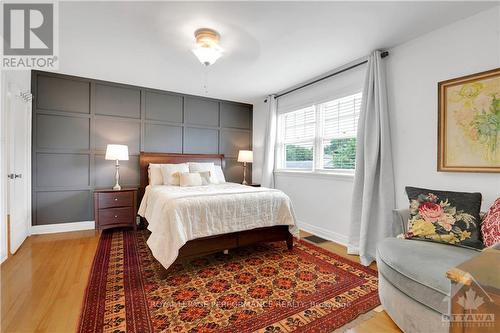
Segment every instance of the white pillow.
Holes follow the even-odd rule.
[[[214,166],[214,163],[202,163],[194,162],[190,162],[188,163],[190,172],[197,172],[208,171],[212,171]]]
[[[181,164],[164,164],[161,169],[162,174],[163,178],[163,184],[166,185],[172,185],[179,186],[180,184],[180,174],[182,173],[189,172],[189,168],[188,164],[184,163],[179,163]]]
[[[152,185],[162,185],[163,183],[163,178],[161,170],[161,164],[149,164],[148,171],[149,184]]]
[[[192,173],[188,172],[183,172],[181,173],[180,174],[180,186],[182,187],[195,186],[201,186],[202,184],[202,178],[200,174],[201,173],[196,172]]]
[[[214,170],[213,174],[215,179],[216,179],[218,184],[221,184],[226,182],[224,174],[220,165],[214,165]]]
[[[210,172],[210,183],[214,184],[218,183],[217,179],[215,176],[214,167],[214,163],[207,163],[189,162],[189,172],[193,173],[194,172]]]

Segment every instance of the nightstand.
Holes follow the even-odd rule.
[[[129,189],[114,190],[110,189],[98,190],[94,190],[94,205],[95,227],[97,229],[106,229],[116,227],[133,227],[135,231],[137,228],[136,219],[137,197],[137,188],[127,188]]]
[[[261,187],[261,184],[257,184],[253,183],[251,184],[249,184],[249,186],[256,187]]]

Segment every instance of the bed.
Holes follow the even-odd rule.
[[[224,155],[152,153],[140,152],[140,180],[139,197],[140,203],[139,214],[151,232],[147,242],[155,258],[166,268],[170,267],[177,259],[198,256],[266,241],[285,241],[288,248],[293,249],[293,236],[298,236],[298,230],[290,200],[283,192],[273,189],[253,187],[232,183],[216,184],[203,186],[185,187],[162,185],[149,185],[148,174],[149,164],[174,164],[190,162],[211,162],[224,168]]]

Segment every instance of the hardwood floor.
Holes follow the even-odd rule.
[[[355,327],[348,330],[347,333],[370,333],[374,332],[395,333],[401,333],[401,331],[395,323],[390,318],[385,311],[382,311],[377,313],[371,318],[367,320],[362,322]]]
[[[1,265],[0,275],[1,289],[1,332],[75,332],[77,327],[84,293],[90,269],[99,238],[99,232],[92,230],[57,234],[30,236],[16,253]],[[360,323],[348,331],[352,333],[375,333],[382,332],[395,333],[400,331],[384,311],[376,313],[372,318]],[[347,254],[344,246],[331,242],[325,242],[318,245],[337,254],[359,262],[358,257]],[[303,231],[302,236],[311,235]],[[372,268],[376,269],[376,265],[372,264]]]
[[[93,231],[86,231],[34,236],[29,237],[17,252],[2,264],[0,280],[1,284],[1,332],[75,332],[77,326],[84,294],[92,262],[99,238],[99,232]]]

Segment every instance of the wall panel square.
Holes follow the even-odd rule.
[[[213,129],[197,128],[192,128],[186,127],[184,130],[184,153],[212,154],[218,154],[218,130]]]
[[[100,188],[107,187],[112,188],[115,183],[115,161],[105,160],[105,154],[95,154],[95,187]],[[139,163],[139,156],[129,156],[129,161],[120,161],[120,167],[119,171],[120,177],[120,184],[123,188],[124,185],[133,186],[137,186],[140,184]]]
[[[123,144],[128,146],[129,154],[138,154],[140,150],[140,123],[138,122],[121,120],[114,120],[106,118],[97,118],[95,121],[95,141],[96,149],[99,150],[105,151],[108,144]]]
[[[90,165],[89,154],[61,154],[39,153],[38,152],[36,161],[37,169],[36,185],[39,187],[56,187],[60,186],[69,187],[84,187],[90,185],[89,171]]]
[[[183,119],[183,97],[178,95],[158,93],[149,91],[146,91],[145,96],[145,115],[147,120],[154,120],[171,122],[182,123]]]
[[[54,115],[36,114],[36,147],[44,149],[63,149],[88,150],[89,148],[90,119],[86,118],[65,116]]]
[[[228,157],[237,157],[239,150],[249,150],[251,146],[251,136],[249,132],[230,130],[221,130],[221,139],[220,152]]]
[[[251,110],[249,106],[236,104],[232,103],[228,103],[220,102],[220,119],[221,127],[226,127],[246,129],[251,129]]]
[[[219,103],[214,101],[191,97],[185,97],[184,116],[184,122],[188,124],[192,124],[210,126],[219,126]]]
[[[67,191],[45,192],[36,192],[36,225],[88,221],[93,220],[93,206],[91,200],[91,191],[86,190],[82,191]]]
[[[90,91],[90,83],[82,81],[63,78],[58,78],[39,75],[37,83],[37,93],[36,100],[38,108],[56,111],[61,111],[81,113],[90,113],[90,101],[89,97]]]
[[[140,118],[140,90],[136,88],[128,88],[120,86],[115,86],[100,84],[95,84],[95,113],[101,115],[116,116],[134,118]]]
[[[180,126],[174,126],[154,124],[146,124],[145,126],[144,141],[144,150],[147,152],[159,152],[182,153],[182,142],[183,128]]]

